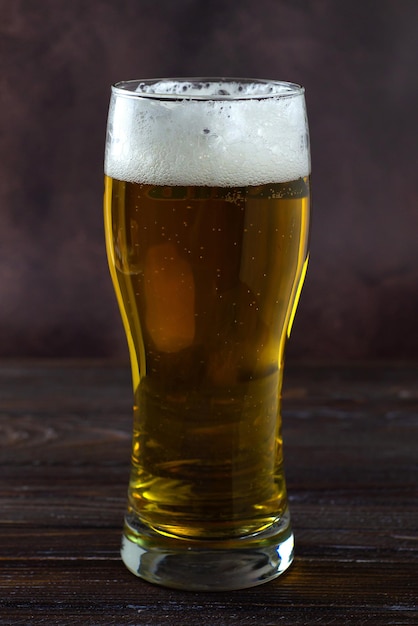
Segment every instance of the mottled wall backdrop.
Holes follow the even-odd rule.
[[[110,83],[121,79],[176,75],[218,75],[267,77],[300,82],[306,86],[311,130],[313,164],[314,218],[311,236],[311,262],[287,357],[377,358],[418,356],[418,181],[417,160],[418,108],[418,4],[417,0],[215,0],[0,0],[1,65],[0,78],[1,126],[0,155],[0,356],[127,356],[125,341],[109,278],[104,251],[102,219],[102,170],[105,127]]]

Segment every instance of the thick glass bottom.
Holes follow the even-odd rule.
[[[208,541],[182,540],[160,534],[144,525],[130,516],[126,521],[121,550],[122,559],[128,569],[136,575],[152,583],[167,587],[193,591],[215,591],[241,589],[259,585],[274,579],[286,570],[292,562],[294,541],[288,512],[278,522],[263,532],[231,540],[212,540]]]

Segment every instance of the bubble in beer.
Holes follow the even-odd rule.
[[[173,80],[151,83],[139,83],[135,93],[126,91],[126,97],[113,97],[111,102],[112,132],[108,138],[105,165],[106,174],[120,180],[157,185],[243,186],[283,182],[308,176],[310,172],[309,148],[306,136],[306,116],[304,99],[299,92],[292,92],[286,84],[274,83],[249,83],[229,82],[227,86],[217,81],[203,83]]]

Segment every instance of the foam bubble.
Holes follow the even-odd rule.
[[[183,98],[204,99],[210,98],[219,99],[239,98],[244,99],[265,97],[274,94],[276,95],[289,93],[300,87],[286,83],[274,83],[266,81],[254,82],[223,81],[217,80],[201,81],[187,80],[180,81],[172,80],[163,80],[148,82],[144,81],[138,83],[135,92],[145,95],[174,96],[182,96]]]
[[[172,80],[149,83],[135,83],[137,91],[114,89],[110,105],[105,164],[105,173],[111,177],[132,182],[166,185],[242,186],[294,180],[310,173],[310,165],[305,104],[302,90],[282,83],[257,82],[246,84],[233,81],[226,83],[218,81],[201,82]]]

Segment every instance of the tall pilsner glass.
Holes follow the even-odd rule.
[[[290,524],[283,467],[281,428],[281,393],[284,353],[307,265],[310,165],[308,131],[303,87],[291,83],[245,79],[192,78],[119,82],[112,88],[105,158],[105,221],[108,262],[129,346],[133,380],[134,412],[131,473],[122,547],[122,559],[131,572],[159,585],[189,590],[226,590],[254,586],[280,575],[293,559],[293,536]]]

